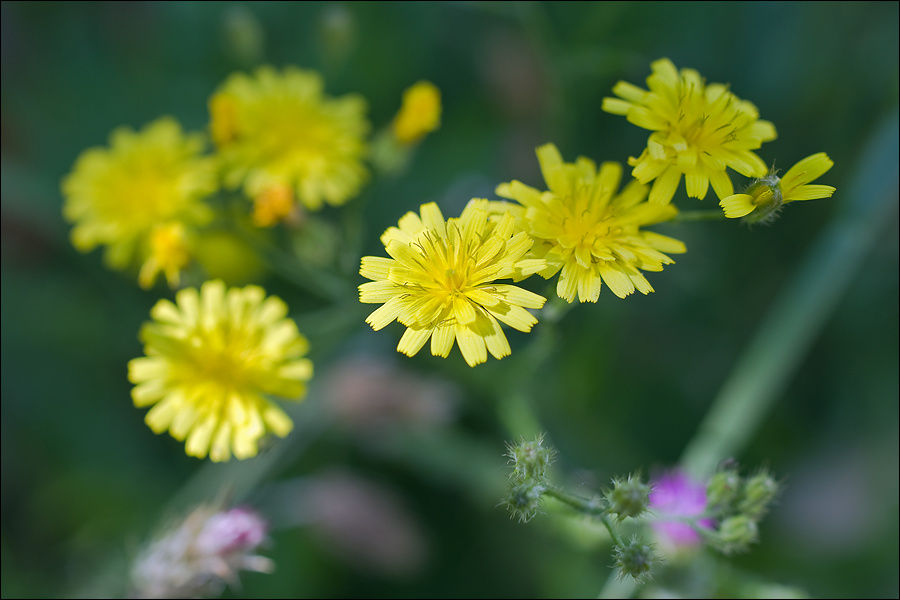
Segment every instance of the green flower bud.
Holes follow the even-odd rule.
[[[717,515],[723,514],[727,514],[736,500],[741,490],[741,478],[736,470],[728,469],[717,472],[712,476],[707,485],[707,507],[710,512]]]
[[[717,547],[724,553],[729,554],[746,550],[749,545],[756,541],[758,534],[758,529],[756,521],[745,515],[737,515],[726,519],[721,523],[714,537],[714,541]]]
[[[540,505],[541,499],[546,488],[542,485],[529,482],[513,484],[502,503],[509,513],[511,517],[516,519],[523,523],[528,522],[537,515],[540,509]]]
[[[769,505],[778,493],[778,484],[767,472],[763,471],[751,477],[745,482],[742,496],[738,504],[738,511],[752,519],[757,521],[765,515]]]
[[[658,558],[654,551],[652,546],[641,542],[636,537],[614,548],[615,565],[620,577],[629,576],[641,582],[650,576],[653,566],[658,562]]]
[[[524,483],[541,484],[545,483],[549,469],[555,457],[555,452],[553,448],[544,445],[544,437],[541,435],[531,441],[522,441],[518,444],[509,446],[507,455],[514,468],[511,476],[514,481]]]
[[[642,482],[640,478],[630,475],[626,481],[613,479],[613,488],[605,493],[609,513],[615,513],[620,521],[627,517],[636,517],[642,514],[648,508],[649,500],[650,486]]]

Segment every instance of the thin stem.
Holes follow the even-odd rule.
[[[574,495],[558,487],[550,486],[545,492],[546,495],[550,496],[567,505],[579,512],[587,516],[598,518],[605,527],[616,545],[623,545],[623,541],[613,526],[608,514],[601,502],[593,498],[589,499]]]
[[[670,221],[672,222],[714,221],[726,220],[726,216],[722,210],[694,210],[680,212]]]

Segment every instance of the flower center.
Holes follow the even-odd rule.
[[[220,337],[221,333],[217,331],[217,335],[201,334],[206,339],[200,340],[200,334],[194,338],[193,351],[190,363],[193,367],[192,380],[203,380],[207,385],[226,391],[241,390],[247,386],[252,364],[247,360],[246,353],[239,350],[234,342],[230,343]]]
[[[613,226],[612,218],[589,211],[586,211],[579,216],[574,216],[564,219],[562,228],[563,232],[558,239],[561,246],[575,250],[590,251],[599,243],[601,244],[612,236],[619,228]]]

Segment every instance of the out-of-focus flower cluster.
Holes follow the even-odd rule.
[[[357,196],[368,179],[369,131],[365,99],[355,93],[335,98],[325,95],[322,78],[317,72],[290,67],[279,70],[264,65],[251,73],[234,73],[209,97],[209,133],[215,152],[207,153],[207,135],[184,132],[173,117],[163,117],[136,131],[122,126],[111,134],[108,146],[84,150],[62,184],[65,218],[73,224],[72,243],[83,252],[104,245],[106,262],[113,269],[139,271],[139,285],[149,289],[162,273],[171,287],[179,287],[184,272],[199,280],[217,267],[202,249],[206,236],[221,235],[228,212],[222,206],[220,191],[240,189],[254,204],[250,221],[258,227],[269,227],[290,219],[303,210],[318,210],[325,204],[340,205]],[[408,89],[391,128],[403,158],[427,134],[440,126],[440,91],[431,83],[422,81]],[[235,13],[237,25],[243,16]]]
[[[111,268],[137,271],[139,285],[150,289],[162,273],[172,289],[197,283],[178,292],[175,303],[161,299],[150,313],[154,320],[140,331],[146,355],[128,363],[134,405],[152,407],[144,420],[156,434],[168,430],[192,456],[220,461],[256,456],[261,441],[269,432],[283,438],[292,428],[292,420],[270,398],[301,399],[313,368],[305,357],[309,345],[289,318],[286,304],[257,286],[229,289],[215,277],[226,273],[240,279],[259,270],[260,261],[254,257],[256,239],[242,241],[236,234],[248,223],[267,228],[284,221],[302,222],[301,211],[343,204],[359,194],[368,177],[369,131],[365,100],[360,96],[328,97],[319,73],[290,67],[279,70],[264,65],[250,74],[233,73],[209,98],[209,133],[216,151],[207,154],[205,134],[184,132],[176,120],[165,116],[136,131],[123,126],[112,133],[108,147],[84,150],[62,183],[64,217],[72,223],[72,243],[83,252],[105,246],[105,260]],[[399,152],[408,157],[414,145],[440,126],[440,92],[435,85],[421,80],[405,92],[401,109],[389,128]],[[227,21],[229,37],[238,36],[247,48],[259,46],[253,20],[240,10]],[[237,190],[254,204],[250,212],[245,198],[237,198],[237,212],[224,190]]]
[[[185,520],[150,543],[137,558],[132,569],[133,596],[144,598],[186,598],[203,597],[219,594],[226,584],[237,585],[239,571],[273,572],[274,562],[255,553],[267,536],[267,523],[255,512],[247,507],[224,510],[209,506],[202,506],[195,509]]]

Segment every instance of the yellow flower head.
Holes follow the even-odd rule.
[[[728,90],[726,85],[716,83],[706,84],[697,71],[683,68],[680,73],[669,59],[661,59],[651,63],[652,73],[647,79],[649,91],[623,81],[617,82],[612,91],[620,98],[604,98],[602,106],[603,111],[626,116],[629,122],[651,131],[646,148],[639,157],[629,159],[633,176],[645,184],[655,180],[649,196],[650,203],[670,203],[684,173],[688,196],[703,199],[711,182],[719,199],[733,194],[733,187],[725,168],[731,168],[748,177],[763,177],[767,171],[766,166],[754,152],[764,142],[775,139],[776,131],[772,123],[759,119],[758,109],[751,103],[740,99]]]
[[[170,287],[176,287],[180,281],[180,273],[190,261],[191,255],[187,240],[187,233],[184,226],[179,222],[157,225],[151,232],[149,237],[150,253],[140,270],[138,280],[141,287],[148,289],[152,286],[159,273],[164,273]]]
[[[306,383],[312,375],[312,363],[304,357],[309,346],[291,319],[286,318],[287,306],[277,297],[266,297],[263,289],[256,286],[227,289],[219,280],[204,283],[201,289],[189,288],[177,292],[176,303],[161,299],[151,310],[152,321],[145,324],[140,332],[146,356],[130,360],[127,377],[135,386],[132,391],[133,402],[138,408],[153,405],[144,420],[156,434],[167,430],[179,441],[186,440],[186,454],[200,458],[208,456],[214,461],[227,461],[232,454],[241,460],[257,454],[259,441],[268,431],[282,437],[292,429],[292,420],[267,395],[297,400],[305,394]]]
[[[305,206],[314,211],[326,203],[339,206],[358,193],[368,174],[362,162],[366,152],[365,137],[369,128],[365,115],[365,100],[356,94],[331,99],[324,95],[321,77],[317,73],[289,67],[280,72],[270,67],[261,67],[252,76],[241,73],[234,74],[214,93],[209,102],[211,116],[210,131],[219,151],[226,182],[230,187],[242,186],[249,197],[254,198],[273,186],[288,186]]]
[[[419,81],[404,92],[402,105],[392,124],[394,134],[398,141],[404,144],[410,145],[419,141],[428,133],[435,130],[440,126],[441,106],[440,90],[433,84],[427,81]]]
[[[833,165],[833,161],[824,153],[817,153],[803,159],[786,172],[784,178],[779,178],[774,172],[752,183],[745,193],[730,195],[719,202],[728,218],[747,217],[750,222],[761,222],[775,216],[783,205],[787,202],[817,199],[831,197],[836,188],[828,185],[810,185],[810,183],[828,171]]]
[[[687,250],[681,241],[652,232],[643,231],[641,227],[669,220],[678,212],[673,205],[646,203],[647,188],[633,179],[619,194],[617,192],[622,175],[622,165],[612,162],[603,163],[598,171],[593,161],[582,156],[574,163],[565,163],[555,145],[547,144],[537,149],[537,156],[549,191],[542,192],[517,181],[501,184],[496,191],[499,196],[518,201],[524,209],[514,206],[512,212],[518,215],[521,225],[536,241],[532,254],[545,260],[545,267],[536,270],[532,263],[518,275],[523,277],[535,272],[548,279],[560,271],[556,294],[571,303],[577,295],[580,302],[597,302],[603,281],[620,299],[637,290],[646,295],[654,290],[639,270],[660,271],[674,260],[662,252],[681,253]]]
[[[488,351],[498,360],[510,354],[510,345],[498,321],[524,332],[529,331],[538,320],[525,309],[542,307],[546,299],[516,286],[494,282],[511,277],[526,264],[523,257],[533,243],[525,232],[516,232],[512,214],[491,220],[487,207],[488,200],[471,200],[460,217],[445,220],[437,204],[431,203],[420,206],[420,216],[410,211],[399,220],[399,227],[391,227],[380,238],[392,258],[362,257],[360,275],[373,281],[360,285],[360,301],[364,303],[384,303],[365,320],[376,331],[396,320],[408,327],[396,349],[409,356],[415,355],[430,338],[432,355],[447,357],[456,339],[466,363],[473,366],[486,361]]]
[[[84,151],[61,184],[65,199],[63,214],[74,226],[70,238],[77,249],[85,253],[99,245],[106,246],[105,259],[112,268],[124,269],[134,263],[145,264],[159,259],[160,236],[171,235],[160,233],[160,225],[178,223],[188,227],[204,224],[211,219],[211,209],[201,200],[216,190],[214,169],[210,160],[200,156],[204,146],[202,134],[184,134],[175,119],[166,117],[153,122],[138,132],[121,127],[111,134],[109,148],[94,148]],[[163,270],[176,276],[187,261],[169,260],[155,268],[151,264],[146,272]],[[155,279],[155,271],[153,276],[143,275],[143,281]]]

